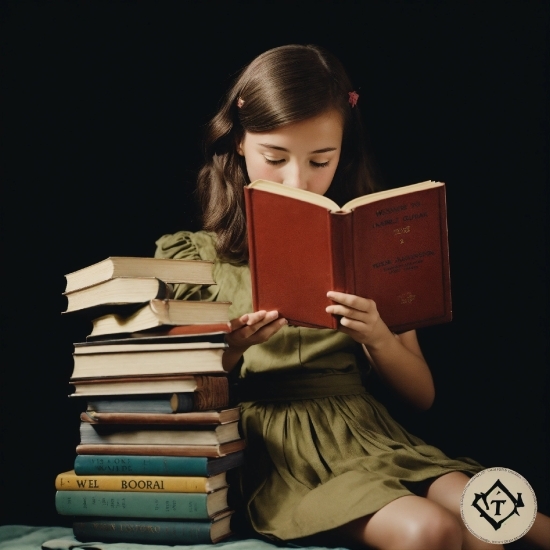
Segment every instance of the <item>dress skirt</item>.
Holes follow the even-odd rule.
[[[402,496],[414,494],[415,484],[454,471],[460,471],[472,476],[484,468],[470,459],[450,459],[438,449],[410,434],[390,416],[385,407],[370,395],[361,384],[358,372],[317,376],[319,386],[315,389],[315,375],[288,377],[286,388],[279,375],[275,386],[265,377],[255,377],[254,388],[246,387],[245,394],[260,394],[260,399],[242,402],[242,426],[247,442],[247,461],[243,477],[243,490],[250,522],[257,532],[273,538],[288,540],[305,537],[340,526],[357,518],[374,513],[390,502]],[[309,398],[296,397],[301,393]]]

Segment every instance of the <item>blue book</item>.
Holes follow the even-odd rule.
[[[134,520],[114,518],[88,518],[73,522],[73,532],[76,539],[80,541],[131,542],[145,544],[174,545],[215,543],[231,535],[230,523],[232,511],[228,511],[219,514],[211,520],[195,521]]]
[[[192,411],[194,407],[194,392],[189,392],[185,393],[162,394],[152,395],[133,395],[105,396],[88,398],[87,405],[87,410],[95,412],[148,413],[157,413],[166,414],[188,412]]]
[[[227,494],[229,488],[225,487],[209,493],[169,493],[69,490],[56,491],[55,500],[56,511],[61,515],[78,516],[115,517],[131,518],[178,519],[207,520],[212,518],[218,513],[228,509]]]
[[[198,476],[209,477],[236,467],[242,466],[244,462],[244,454],[242,450],[219,457],[214,458],[204,457],[144,456],[118,455],[79,455],[75,458],[74,469],[77,475],[111,475],[163,475],[186,476]]]

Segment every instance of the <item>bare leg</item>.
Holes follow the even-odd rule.
[[[503,548],[498,545],[484,543],[475,537],[466,529],[461,520],[460,509],[460,502],[463,490],[469,480],[468,476],[459,472],[454,472],[436,479],[430,486],[426,495],[427,498],[436,502],[450,511],[459,519],[463,527],[464,541],[463,549],[481,549],[485,548],[492,549]],[[539,548],[543,550],[550,550],[550,518],[543,514],[538,513],[536,517],[533,525],[524,538],[528,543],[532,544],[534,548]]]
[[[352,541],[366,547],[378,550],[460,550],[462,546],[462,534],[460,525],[453,515],[436,503],[424,498],[410,495],[400,498],[390,503],[374,514],[353,521],[335,530],[335,534],[340,537],[341,542]]]
[[[438,478],[432,483],[427,491],[426,496],[429,500],[436,502],[451,512],[456,519],[460,522],[463,534],[463,550],[501,550],[505,547],[501,545],[487,543],[477,538],[467,529],[462,520],[460,510],[460,503],[463,491],[470,478],[467,475],[460,472],[453,472]]]
[[[534,523],[529,531],[523,538],[533,545],[534,548],[539,548],[545,550],[550,550],[550,517],[540,513],[537,513]]]

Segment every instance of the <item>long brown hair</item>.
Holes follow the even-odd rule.
[[[354,89],[345,70],[336,57],[316,45],[286,45],[269,50],[255,58],[237,77],[224,99],[219,111],[206,127],[204,143],[205,164],[199,172],[197,190],[203,213],[203,228],[217,234],[217,253],[222,258],[239,264],[248,260],[246,224],[243,187],[249,183],[244,158],[235,150],[246,132],[268,132],[288,124],[302,121],[333,109],[338,110],[344,123],[342,149],[338,166],[334,178],[326,195],[341,204],[353,198],[373,191],[376,186],[365,147],[363,130],[358,106],[351,108],[348,94]],[[242,98],[241,107],[236,104]]]

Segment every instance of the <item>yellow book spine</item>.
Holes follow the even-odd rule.
[[[56,477],[55,486],[57,490],[121,491],[136,492],[179,492],[202,493],[210,492],[213,488],[206,488],[209,478],[203,477],[181,476],[150,476],[138,475],[134,476],[110,475],[100,475],[88,476],[76,475],[74,471],[62,472]]]

